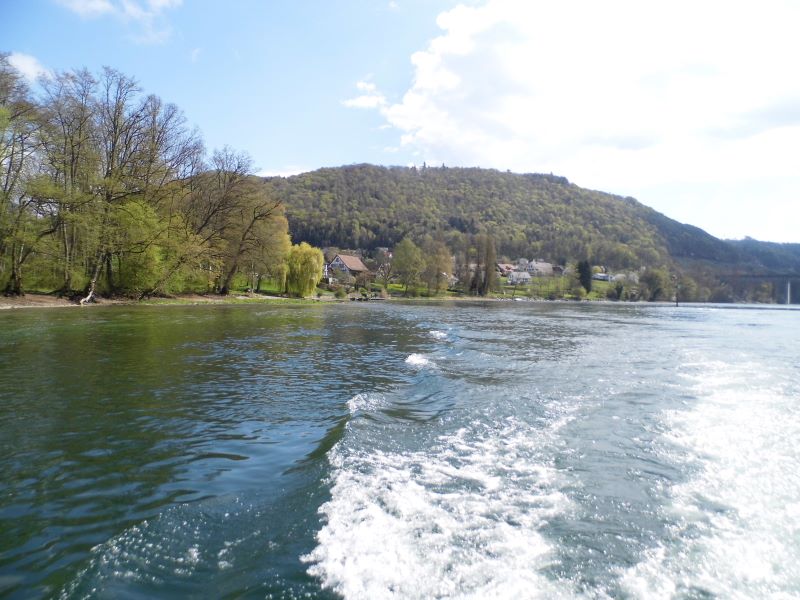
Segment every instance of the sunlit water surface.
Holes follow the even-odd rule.
[[[800,358],[800,311],[735,308],[521,303],[407,305],[391,303],[324,305],[105,308],[2,311],[0,323],[0,596],[84,598],[220,597],[289,598],[791,598],[800,596]]]

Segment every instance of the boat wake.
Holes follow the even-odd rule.
[[[318,546],[302,559],[309,564],[308,572],[329,588],[348,598],[505,598],[570,596],[539,572],[552,562],[552,549],[540,530],[552,517],[568,509],[569,501],[558,489],[556,470],[539,458],[543,434],[510,417],[498,427],[475,423],[438,439],[435,446],[426,451],[404,452],[351,450],[342,443],[329,454],[333,468],[331,499],[320,508],[325,524],[317,536]]]
[[[671,504],[666,507],[666,517],[675,522],[669,538],[650,551],[644,560],[623,576],[624,587],[632,595],[643,598],[680,596],[741,598],[762,597],[793,597],[800,584],[800,551],[797,534],[800,529],[800,452],[796,443],[800,436],[800,416],[796,407],[797,385],[762,364],[750,363],[737,364],[714,361],[695,365],[694,386],[699,402],[692,410],[668,414],[672,443],[686,451],[685,455],[670,458],[684,462],[686,470],[695,474],[671,490]]]

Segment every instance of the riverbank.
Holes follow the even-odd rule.
[[[228,296],[212,295],[187,294],[166,298],[153,298],[145,300],[139,300],[124,298],[99,298],[94,302],[83,307],[118,305],[164,305],[168,304],[185,305],[255,303],[286,302],[288,298],[276,296],[246,295],[232,295]],[[28,293],[24,296],[0,296],[0,309],[49,308],[81,307],[81,305],[66,298],[45,294]]]
[[[140,300],[125,298],[99,298],[94,302],[83,307],[89,307],[116,305],[130,306],[135,305],[186,305],[272,303],[298,302],[303,303],[347,303],[353,298],[337,298],[327,294],[317,297],[300,299],[281,296],[273,296],[241,294],[224,296],[219,295],[183,294],[171,297]],[[35,308],[57,308],[80,307],[81,305],[66,298],[45,294],[28,293],[24,296],[0,296],[0,310]],[[438,303],[446,301],[456,302],[469,301],[510,301],[514,299],[508,297],[444,296],[432,297],[415,297],[395,296],[381,300],[423,303]],[[516,301],[541,301],[528,298],[516,297]]]
[[[72,302],[65,298],[43,294],[29,294],[22,296],[0,296],[0,310],[7,309],[34,308],[49,308],[79,306],[77,303]]]
[[[277,304],[289,302],[296,303],[347,303],[354,298],[337,298],[327,293],[320,297],[298,298],[291,298],[283,296],[275,296],[240,294],[223,296],[219,295],[183,294],[178,296],[140,300],[125,298],[100,298],[84,307],[90,307],[116,305],[124,306],[143,305],[174,305],[178,306],[219,304],[219,305],[242,304]],[[522,302],[549,303],[558,302],[575,303],[575,300],[548,300],[523,296],[493,296],[481,297],[464,295],[458,296],[441,295],[432,297],[419,297],[392,296],[380,300],[425,304],[436,304],[444,302]],[[0,310],[36,308],[55,308],[82,307],[77,303],[65,298],[47,294],[28,293],[24,296],[14,297],[0,296]],[[605,303],[617,303],[604,300],[591,299],[578,302]],[[656,305],[672,306],[672,303],[646,303],[651,306]]]

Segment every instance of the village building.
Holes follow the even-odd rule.
[[[524,269],[533,276],[552,276],[554,273],[554,266],[550,263],[539,260],[535,260],[527,263]]]
[[[639,284],[639,277],[637,273],[633,272],[629,272],[627,273],[621,273],[615,274],[610,276],[610,281],[634,284]]]
[[[527,285],[531,280],[531,276],[529,272],[523,271],[513,271],[508,274],[507,284],[512,285]]]
[[[338,274],[346,274],[355,278],[364,273],[368,273],[370,271],[358,256],[342,254],[337,254],[328,266],[328,275],[334,277]]]
[[[516,270],[517,266],[515,264],[507,263],[497,263],[496,266],[497,270],[501,276],[506,276],[510,273]]]

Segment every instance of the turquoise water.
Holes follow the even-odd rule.
[[[260,306],[130,307],[2,311],[0,318],[0,597],[505,598],[797,597],[800,593],[800,415],[796,400],[800,397],[797,311],[521,302],[443,305],[364,304]]]

